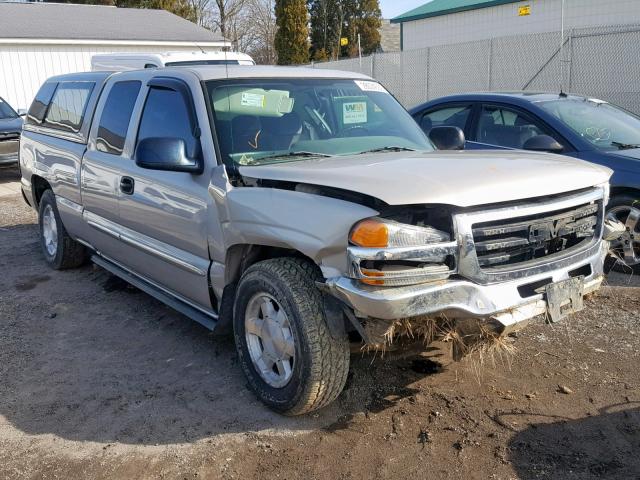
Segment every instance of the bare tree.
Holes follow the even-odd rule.
[[[188,0],[188,3],[193,13],[194,20],[193,18],[194,23],[207,28],[211,28],[211,4],[212,0]]]
[[[208,21],[211,24],[207,26],[220,32],[223,37],[232,42],[232,44],[237,43],[237,38],[233,38],[241,32],[237,28],[237,17],[241,15],[244,8],[249,0],[213,0],[213,10]],[[198,1],[205,1],[203,0],[195,0]]]
[[[277,60],[277,56],[274,43],[276,31],[277,30],[274,6],[274,0],[247,0],[247,4],[244,11],[242,28],[246,32],[244,44],[240,47],[246,52],[252,55],[256,62],[263,64],[275,64]]]

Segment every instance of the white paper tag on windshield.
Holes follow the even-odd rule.
[[[363,91],[368,91],[384,93],[388,93],[386,89],[380,84],[374,81],[370,81],[354,80],[355,84]]]
[[[264,107],[265,99],[265,95],[243,92],[241,98],[241,104],[242,106],[262,108]]]
[[[367,123],[367,102],[349,102],[343,104],[343,124],[348,124]]]

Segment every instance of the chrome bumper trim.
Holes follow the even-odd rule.
[[[541,272],[526,277],[497,284],[483,285],[464,280],[448,280],[404,287],[391,288],[367,286],[356,280],[344,277],[329,279],[326,283],[326,288],[331,294],[351,307],[358,316],[391,320],[426,315],[446,314],[450,318],[474,318],[498,320],[506,328],[512,329],[518,324],[546,311],[546,302],[543,294],[536,294],[523,299],[517,288],[549,279],[554,283],[572,278],[568,273],[589,264],[592,272],[585,280],[585,293],[589,293],[598,289],[603,279],[603,263],[608,250],[608,242],[601,242],[581,253],[589,256],[580,255],[572,262],[557,265],[553,270]]]

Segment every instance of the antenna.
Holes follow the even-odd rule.
[[[561,0],[561,31],[560,54],[560,96],[567,96],[564,92],[564,62],[565,64],[564,55],[564,22],[565,4],[565,0]]]
[[[196,43],[195,45],[199,48],[202,53],[206,53],[206,52],[200,45]]]

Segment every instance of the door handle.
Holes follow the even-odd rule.
[[[135,182],[133,178],[127,176],[123,176],[120,181],[120,189],[123,194],[129,195],[133,195],[135,187]]]

